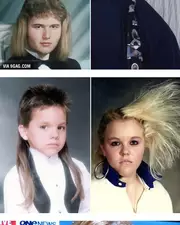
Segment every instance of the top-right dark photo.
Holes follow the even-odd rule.
[[[180,69],[180,2],[179,0],[175,0],[171,1],[167,0],[91,0],[91,68],[94,69]]]

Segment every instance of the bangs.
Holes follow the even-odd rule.
[[[33,17],[42,18],[52,16],[61,21],[65,21],[64,20],[67,16],[67,12],[64,6],[61,1],[55,0],[27,0],[24,4],[21,13],[24,15],[29,19]]]
[[[42,12],[35,14],[34,12],[31,17],[30,15],[29,18],[30,19],[33,17],[35,17],[39,19],[44,18],[52,17],[56,19],[61,22],[62,21],[64,20],[62,16],[61,18],[61,14],[60,16],[59,13],[50,11],[45,11],[47,12]]]

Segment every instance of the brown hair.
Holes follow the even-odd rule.
[[[27,127],[32,118],[32,114],[34,109],[47,107],[52,106],[58,106],[63,107],[67,115],[69,111],[70,101],[67,94],[62,90],[55,87],[51,85],[37,85],[37,86],[29,88],[23,95],[20,101],[19,108],[18,120],[18,124]],[[19,175],[21,187],[25,200],[24,204],[27,208],[33,203],[35,191],[33,181],[30,172],[28,160],[28,153],[29,145],[27,141],[22,138],[19,133],[17,151],[17,159],[16,163]],[[73,201],[79,195],[81,199],[84,198],[84,193],[82,185],[81,176],[81,172],[74,162],[69,154],[68,149],[67,143],[65,143],[64,147],[60,150],[58,154],[65,162],[71,170],[74,176],[75,180],[76,188],[76,192],[72,200]]]
[[[26,48],[28,47],[27,38],[27,32],[28,22],[31,18],[35,16],[36,17],[42,16],[53,15],[60,20],[61,24],[61,37],[56,47],[51,54],[53,56],[58,60],[66,60],[69,54],[70,50],[70,17],[63,3],[59,0],[26,0],[18,17],[15,26],[14,24],[13,31],[11,41],[11,52],[13,56],[25,56],[27,53],[25,49]]]

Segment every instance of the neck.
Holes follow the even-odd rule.
[[[127,177],[123,177],[121,178],[122,182],[125,182],[126,184],[126,186],[131,186],[137,183],[138,182],[138,178],[136,173],[132,174],[132,175]]]
[[[32,55],[38,59],[43,60],[48,60],[50,55],[51,54],[45,54],[37,52],[33,51],[35,50],[30,49],[26,49],[26,51],[30,53]]]

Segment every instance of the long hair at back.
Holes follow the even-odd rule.
[[[51,85],[37,85],[36,87],[31,87],[25,92],[20,101],[19,107],[18,122],[19,125],[22,125],[27,128],[32,118],[32,114],[34,109],[54,106],[59,106],[63,108],[67,116],[68,116],[69,109],[70,105],[70,101],[67,94],[62,90],[55,87]],[[19,134],[18,140],[17,151],[17,155],[16,164],[19,175],[21,188],[26,202],[23,202],[23,205],[27,208],[31,206],[34,200],[35,190],[33,182],[31,175],[30,170],[28,159],[29,146],[28,141],[24,140]],[[67,165],[71,170],[75,179],[76,191],[75,195],[73,196],[72,201],[79,196],[82,200],[84,197],[84,191],[82,186],[81,173],[80,169],[76,165],[73,161],[68,151],[67,142],[64,146],[58,153],[59,157],[63,159]]]

